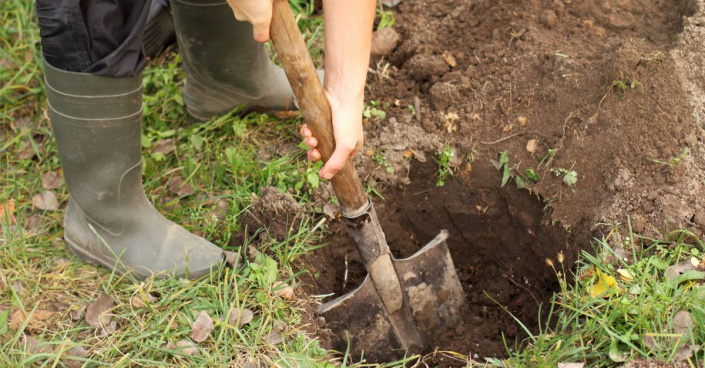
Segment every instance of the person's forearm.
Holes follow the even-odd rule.
[[[357,109],[361,109],[364,97],[364,91],[370,55],[371,39],[375,10],[376,0],[323,0],[325,27],[325,89],[339,103],[345,105],[352,104]],[[344,108],[352,108],[352,106],[340,106]]]

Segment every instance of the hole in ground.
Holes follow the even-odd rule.
[[[518,190],[513,182],[500,189],[500,176],[494,167],[476,164],[467,182],[455,177],[440,188],[435,185],[435,167],[426,164],[414,166],[410,176],[412,184],[383,191],[385,201],[375,200],[378,214],[390,247],[396,258],[409,257],[420,249],[443,229],[449,229],[448,245],[468,301],[462,312],[463,322],[449,329],[438,331],[430,344],[432,349],[456,351],[477,358],[507,356],[502,340],[503,333],[510,341],[527,337],[521,327],[498,303],[505,307],[534,332],[538,332],[539,318],[539,305],[544,304],[544,312],[552,296],[559,286],[555,272],[545,261],[550,258],[559,269],[557,254],[564,253],[564,269],[569,269],[574,265],[578,249],[571,246],[570,235],[562,227],[549,225],[549,217],[544,211],[544,204],[525,190]],[[347,235],[343,223],[337,222],[331,225],[334,234],[325,240],[331,245],[318,250],[312,263],[316,277],[317,294],[335,293],[337,297],[356,288],[364,279],[366,272],[354,247]],[[344,340],[335,343],[335,337],[332,348],[345,352],[346,344]],[[452,362],[439,362],[440,366],[453,366]]]

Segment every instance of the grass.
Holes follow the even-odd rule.
[[[700,346],[705,342],[705,308],[703,302],[705,298],[703,245],[699,238],[693,234],[683,230],[667,232],[662,239],[649,239],[635,236],[630,230],[625,238],[619,238],[619,225],[614,225],[607,238],[596,240],[594,253],[584,252],[574,282],[569,282],[567,276],[571,271],[563,268],[563,259],[546,261],[555,270],[561,285],[561,290],[554,298],[546,325],[540,334],[533,335],[522,345],[507,345],[517,352],[514,358],[503,361],[494,361],[499,367],[555,367],[558,363],[583,362],[590,367],[612,367],[637,357],[672,363],[684,348]],[[669,267],[693,261],[700,265],[672,280],[665,276]],[[684,332],[674,327],[674,316],[681,311],[689,312],[694,323]],[[701,350],[683,361],[689,367],[701,367],[705,362],[705,354]]]
[[[324,350],[305,327],[305,316],[315,301],[296,283],[303,272],[301,257],[319,246],[327,224],[313,216],[289,231],[285,240],[274,239],[265,232],[244,238],[240,219],[249,206],[252,195],[269,185],[289,193],[312,213],[311,197],[319,182],[316,173],[320,165],[307,162],[297,134],[298,118],[283,119],[263,114],[238,115],[236,111],[201,124],[189,124],[181,92],[185,78],[179,56],[171,50],[151,61],[144,74],[144,125],[142,136],[145,175],[144,186],[148,197],[166,217],[232,251],[242,254],[242,265],[237,271],[225,267],[200,280],[150,279],[140,283],[81,262],[69,253],[62,239],[62,211],[41,211],[32,204],[32,198],[43,191],[42,175],[61,172],[47,113],[42,81],[39,39],[32,1],[8,0],[0,3],[0,66],[0,173],[0,367],[40,366],[45,367],[253,367],[372,367],[357,358]],[[585,254],[572,283],[560,259],[551,261],[562,284],[542,332],[523,342],[506,341],[511,358],[491,361],[491,365],[511,367],[553,367],[562,362],[586,362],[590,366],[613,367],[621,360],[643,357],[671,360],[683,344],[695,346],[704,344],[702,332],[678,339],[671,326],[674,314],[687,309],[698,333],[705,327],[702,299],[705,292],[695,273],[674,284],[663,278],[666,267],[695,258],[702,260],[702,243],[685,231],[671,231],[663,239],[619,238],[617,228],[608,237],[595,242],[595,252]],[[110,312],[117,323],[115,332],[106,335],[73,316],[104,292],[116,302]],[[293,6],[315,61],[321,65],[322,21],[311,1],[294,1]],[[190,340],[191,325],[203,310],[213,319],[214,329],[207,339],[196,345],[197,354],[168,344]],[[386,363],[381,367],[425,366],[441,354],[467,366],[485,366],[459,353],[439,351],[427,356],[413,356],[404,361]],[[451,175],[449,147],[439,153],[439,180]],[[250,309],[255,317],[242,327],[230,322],[232,313]],[[176,193],[167,185],[177,176],[194,189],[192,193]],[[281,298],[274,283],[282,281],[295,286],[293,299]],[[611,257],[618,245],[628,249],[635,261],[627,263]],[[590,293],[598,282],[615,278],[606,295],[594,296]],[[69,196],[63,184],[51,189],[63,209]],[[261,254],[249,258],[245,250],[256,240]],[[703,365],[702,351],[690,359],[691,366]],[[643,343],[648,336],[663,348],[651,349]],[[75,356],[79,345],[90,354],[68,360],[67,355]],[[39,347],[24,344],[27,335],[40,340]],[[134,302],[147,294],[155,299],[140,306]],[[383,154],[374,160],[386,168]],[[273,343],[272,336],[281,335],[282,343]],[[226,202],[225,212],[214,204]]]

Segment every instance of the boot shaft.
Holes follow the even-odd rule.
[[[59,70],[45,62],[45,79],[48,97],[49,113],[66,182],[72,201],[100,227],[111,233],[121,232],[125,220],[116,215],[128,208],[143,202],[142,179],[141,127],[142,111],[142,75],[128,78],[112,78]]]

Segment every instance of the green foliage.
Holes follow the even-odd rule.
[[[705,327],[705,286],[702,282],[705,273],[695,270],[687,271],[672,280],[666,277],[668,267],[686,263],[701,263],[703,245],[695,235],[686,231],[673,231],[661,239],[640,238],[630,233],[627,239],[619,240],[619,230],[616,226],[607,237],[595,241],[595,252],[584,252],[574,281],[570,281],[560,255],[557,262],[551,261],[560,283],[560,292],[556,294],[549,308],[549,319],[538,334],[532,334],[523,344],[512,347],[511,358],[504,360],[491,360],[496,365],[506,367],[555,367],[558,363],[583,362],[590,367],[615,367],[635,358],[673,362],[684,348],[701,346],[705,341],[705,334],[700,333]],[[689,328],[678,330],[674,318],[681,311],[687,312],[695,323]],[[705,361],[704,351],[698,351],[685,360],[686,366],[702,366]],[[614,287],[608,288],[609,292],[595,295],[594,288],[605,279],[612,279]],[[625,248],[631,261],[626,261],[623,254]],[[642,251],[637,250],[641,242],[645,243]]]
[[[633,90],[639,86],[639,82],[635,79],[629,76],[625,76],[624,74],[620,73],[620,78],[614,81],[613,82],[611,87],[618,95],[621,99],[625,99],[625,92],[629,90]]]
[[[680,163],[682,159],[686,157],[690,154],[690,150],[688,147],[684,147],[679,155],[677,156],[670,157],[667,161],[661,161],[657,159],[647,157],[647,159],[651,161],[660,165],[666,165],[672,168]]]
[[[453,159],[454,153],[450,146],[446,145],[441,150],[437,152],[437,159],[439,167],[437,173],[438,177],[437,179],[436,186],[445,186],[445,181],[448,176],[453,174],[452,170],[450,165]]]
[[[509,164],[509,159],[507,150],[499,152],[498,169],[501,171],[502,175],[501,183],[501,187],[504,187],[508,182],[511,177],[511,172],[512,174],[513,168]]]
[[[387,173],[392,174],[394,173],[394,170],[392,166],[388,163],[387,158],[383,153],[379,152],[375,153],[372,159],[378,166],[379,167],[383,167]]]
[[[396,20],[395,19],[392,11],[385,11],[381,9],[377,9],[377,15],[378,21],[376,29],[377,31],[381,30],[385,28],[391,27],[395,24]]]
[[[365,106],[363,112],[363,118],[376,118],[383,121],[386,117],[385,111],[381,109],[381,104],[377,101],[370,101],[370,104]],[[388,107],[388,105],[385,106]]]
[[[562,168],[554,169],[551,170],[556,177],[563,176],[562,181],[566,186],[572,186],[576,184],[578,180],[578,173],[572,168],[576,165],[574,162],[570,169],[566,169]]]

